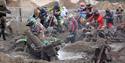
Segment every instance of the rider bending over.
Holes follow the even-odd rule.
[[[95,10],[93,14],[88,20],[93,24],[95,24],[94,27],[98,30],[102,29],[104,25],[104,20],[102,19],[104,19],[102,15],[100,14],[98,10],[96,10],[96,12]],[[93,22],[94,20],[94,23]]]

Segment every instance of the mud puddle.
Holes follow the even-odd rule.
[[[58,50],[58,59],[61,60],[75,60],[83,58],[88,54],[82,52],[80,53],[81,52],[76,53],[72,52],[68,52],[60,50],[59,52]]]
[[[86,59],[88,55],[88,53],[82,52],[77,52],[69,51],[65,51],[65,49],[60,49],[58,52],[58,59],[61,60],[75,60],[83,58]],[[125,47],[125,45],[124,47],[125,43],[113,43],[108,45],[111,47],[111,51],[117,52],[118,51]],[[97,47],[97,45],[92,45],[94,46],[90,46],[93,48]],[[70,46],[70,44],[69,44],[66,46],[64,47]],[[73,48],[74,48],[74,47],[73,46]],[[72,48],[71,47],[71,49],[72,49]],[[74,51],[75,51],[75,50],[74,49]]]
[[[125,43],[114,43],[109,45],[112,49],[112,51],[118,51],[125,47]]]

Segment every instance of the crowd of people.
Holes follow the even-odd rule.
[[[106,28],[112,28],[114,24],[114,15],[118,16],[116,18],[118,23],[121,23],[123,18],[123,14],[124,10],[120,6],[117,10],[116,8],[115,14],[111,9],[106,9],[104,13],[106,15],[103,15],[99,12],[101,11],[95,8],[95,7],[90,4],[87,4],[83,2],[80,3],[80,8],[77,9],[73,12],[78,14],[72,14],[71,11],[68,10],[65,6],[61,6],[58,1],[55,1],[53,7],[50,9],[46,7],[38,7],[34,9],[33,15],[29,18],[28,17],[27,23],[28,21],[27,26],[31,27],[30,28],[31,32],[37,36],[41,39],[42,39],[46,36],[45,33],[47,32],[52,33],[53,29],[54,30],[59,33],[62,33],[67,31],[71,33],[68,35],[72,36],[72,38],[71,42],[72,42],[76,41],[74,40],[77,34],[77,31],[81,29],[86,28],[89,26],[93,26],[94,28],[98,30]],[[3,13],[1,14],[0,15],[1,20],[0,18],[1,23],[0,21],[1,27],[0,25],[1,29],[1,33],[0,36],[2,35],[4,40],[6,40],[5,35],[5,30],[6,26],[4,21],[3,16],[5,16],[7,15]]]
[[[104,30],[106,28],[112,28],[114,24],[114,13],[117,17],[115,18],[117,18],[117,22],[122,22],[123,14],[123,10],[120,6],[118,9],[117,8],[115,13],[110,9],[106,9],[104,13],[106,15],[102,15],[98,9],[94,8],[91,4],[87,4],[83,2],[80,3],[80,8],[73,12],[75,12],[78,14],[74,14],[70,13],[70,11],[64,6],[60,6],[59,2],[55,1],[54,4],[53,8],[49,10],[47,7],[37,7],[34,11],[33,17],[32,15],[28,20],[28,25],[26,26],[29,26],[32,32],[38,36],[38,35],[42,35],[42,38],[46,36],[44,35],[46,31],[53,32],[51,31],[56,30],[56,32],[61,33],[66,32],[66,31],[70,32],[69,36],[72,37],[71,42],[72,42],[76,41],[74,40],[77,34],[77,31],[81,29],[86,28],[87,28],[89,24],[89,26],[93,26],[94,28],[95,29],[100,30]],[[39,19],[40,19],[40,22],[36,21]],[[41,33],[43,34],[40,34]]]

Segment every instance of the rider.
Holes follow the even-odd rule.
[[[98,30],[105,28],[103,27],[104,25],[104,20],[102,19],[104,19],[102,15],[100,14],[98,10],[95,10],[93,14],[89,19],[88,19],[91,23],[94,18],[94,22],[95,26],[94,27]]]
[[[28,23],[29,24],[25,25],[30,27],[30,31],[35,35],[41,39],[42,38],[44,38],[44,33],[46,30],[44,26],[39,22],[38,23],[35,17],[35,15],[32,16],[32,17],[28,19]],[[41,37],[41,35],[42,35],[42,36]]]
[[[84,2],[81,2],[80,5],[80,7],[78,11],[80,15],[80,17],[85,18],[86,18],[86,7],[84,6],[86,6]]]
[[[72,43],[75,42],[76,34],[78,28],[78,24],[73,15],[71,14],[70,13],[69,20],[69,24],[68,28],[71,36],[70,39],[70,40]]]
[[[41,21],[40,21],[42,25],[46,27],[46,23],[47,13],[46,7],[42,7],[41,10],[39,7],[40,13],[40,17]]]
[[[93,8],[91,4],[87,4],[86,7],[86,17],[87,19],[92,16],[92,14]]]
[[[68,12],[67,8],[64,6],[63,7],[61,13],[61,17],[64,18],[67,16]]]
[[[106,24],[108,28],[112,28],[113,22],[113,15],[109,9],[108,9],[104,12],[106,12],[105,16],[106,22]]]
[[[80,4],[80,8],[78,10],[79,13],[78,22],[79,29],[83,28],[84,26],[85,21],[86,17],[86,6],[84,2],[81,2]]]
[[[61,26],[61,17],[60,19],[61,9],[58,1],[55,1],[53,9],[53,13],[57,20],[57,28],[58,32],[61,32],[62,31]]]
[[[65,6],[64,5],[61,11],[61,17],[62,17],[64,22],[63,25],[64,25],[66,29],[64,30],[68,30],[68,8],[67,10]]]
[[[111,51],[111,47],[109,45],[105,44],[102,45],[95,49],[94,55],[93,59],[94,63],[108,63],[112,61],[112,58],[110,54],[109,54]]]

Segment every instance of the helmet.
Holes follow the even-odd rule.
[[[108,9],[106,9],[105,12],[108,13],[111,11]]]
[[[97,10],[96,10],[93,12],[94,16],[98,16],[99,15],[99,11]]]
[[[92,4],[88,4],[86,5],[90,7],[91,5]]]
[[[59,2],[55,1],[54,3],[54,7],[59,7]]]
[[[35,18],[31,17],[28,19],[28,24],[25,26],[31,26],[35,24],[36,24],[36,22]]]
[[[81,1],[80,6],[85,6],[85,4],[86,3],[82,2]]]
[[[65,5],[64,7],[63,5],[63,9],[66,9]]]

